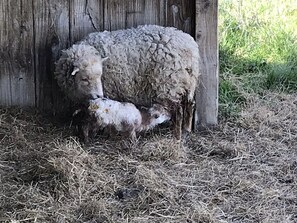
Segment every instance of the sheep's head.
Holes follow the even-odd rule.
[[[101,78],[102,76],[102,64],[105,59],[106,61],[106,58],[101,59],[101,57],[99,56],[92,56],[94,57],[83,58],[77,62],[73,64],[74,68],[71,74],[72,77],[73,75],[75,86],[76,94],[81,96],[79,97],[81,98],[96,99],[96,98],[103,97],[103,90]]]
[[[148,112],[150,116],[150,128],[151,128],[159,124],[169,121],[171,119],[171,115],[169,111],[163,106],[159,104],[155,104],[150,108],[149,108]]]
[[[59,85],[72,101],[81,101],[92,98],[93,99],[100,97],[103,97],[103,89],[101,79],[103,62],[108,58],[102,58],[99,52],[93,47],[89,45],[77,44],[66,50],[63,50],[62,53],[61,58],[57,61],[56,66],[55,75]]]

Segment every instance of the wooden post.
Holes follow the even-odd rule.
[[[218,123],[218,54],[218,0],[196,0],[196,40],[199,45],[201,59],[200,64],[201,74],[197,91],[196,96],[196,104],[195,125],[195,129],[199,126],[214,125]]]

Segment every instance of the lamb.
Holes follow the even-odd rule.
[[[190,132],[192,127],[194,96],[198,80],[199,73],[199,51],[197,43],[190,35],[171,27],[163,27],[155,25],[145,25],[125,30],[109,31],[91,33],[80,42],[74,45],[67,50],[62,52],[62,57],[57,61],[56,66],[55,75],[59,85],[64,91],[73,101],[82,100],[99,97],[104,93],[105,96],[114,100],[125,101],[150,107],[154,102],[170,109],[171,114],[175,117],[175,127],[177,139],[181,137],[181,128]]]
[[[147,109],[143,108],[139,110],[134,104],[125,102],[121,102],[105,98],[99,98],[94,100],[90,100],[87,109],[80,109],[75,112],[75,116],[79,114],[79,119],[81,119],[79,126],[79,132],[81,137],[85,142],[89,142],[89,135],[94,136],[99,130],[107,127],[111,127],[119,132],[125,133],[129,135],[132,139],[136,139],[136,133],[149,130],[160,124],[170,120],[171,116],[169,112],[162,106],[158,104],[154,104],[151,108]]]

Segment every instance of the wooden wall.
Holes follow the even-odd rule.
[[[130,27],[134,27],[141,24],[157,24],[165,26],[174,26],[200,39],[202,44],[213,44],[217,37],[209,28],[216,29],[216,27],[208,26],[207,21],[214,14],[208,13],[209,6],[212,1],[217,3],[217,0],[105,0],[0,0],[0,105],[9,106],[13,105],[28,106],[34,106],[57,111],[64,105],[63,97],[53,78],[54,62],[59,56],[60,50],[69,46],[89,33],[94,31],[113,30]],[[208,55],[213,52],[214,46],[204,47],[205,59],[202,64],[203,67],[207,62]],[[210,34],[213,40],[209,42],[204,41]],[[215,77],[214,70],[205,70]]]

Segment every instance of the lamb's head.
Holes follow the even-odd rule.
[[[102,74],[102,63],[108,58],[102,58],[99,53],[94,47],[87,45],[78,44],[73,46],[67,50],[64,50],[60,59],[56,65],[56,76],[59,85],[71,99],[75,101],[80,100],[90,99],[90,98],[94,99],[99,97],[103,97],[103,90],[101,78]]]
[[[149,117],[150,117],[149,124],[149,128],[152,128],[159,124],[169,121],[171,119],[171,115],[169,111],[163,106],[159,104],[155,104],[150,108],[148,109]]]

